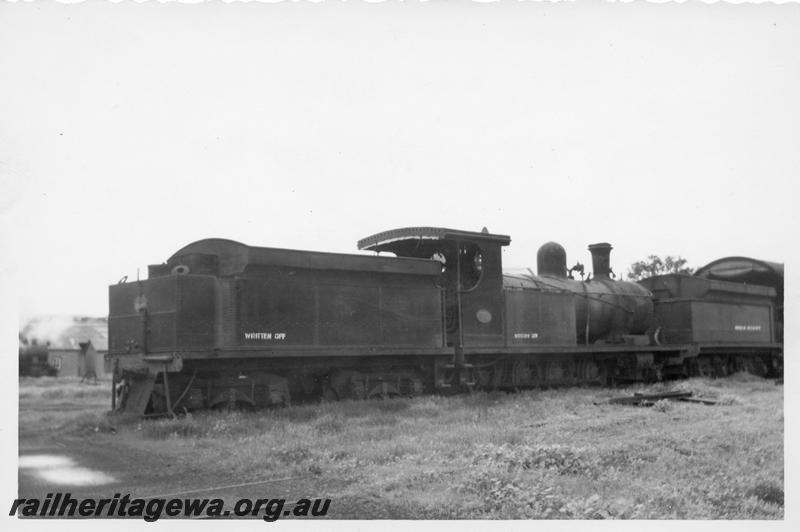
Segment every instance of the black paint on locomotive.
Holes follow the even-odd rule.
[[[685,374],[707,340],[720,352],[734,352],[740,336],[673,336],[674,318],[682,311],[665,311],[675,298],[652,298],[656,286],[611,280],[608,244],[592,245],[594,277],[585,281],[569,278],[564,249],[556,243],[545,244],[538,253],[539,275],[503,273],[501,251],[511,240],[506,235],[423,227],[382,232],[358,242],[359,249],[377,252],[378,256],[354,255],[253,247],[224,239],[206,239],[181,248],[166,263],[149,266],[149,279],[109,287],[109,363],[114,371],[114,407],[140,413],[223,406],[283,404],[322,397],[332,399],[421,394],[464,388],[514,388],[661,378],[666,373]],[[780,350],[771,337],[752,336],[748,353],[767,358]],[[706,318],[723,303],[708,297],[700,314]],[[740,316],[727,314],[716,324],[724,329]],[[761,305],[763,301],[739,300],[739,304]],[[735,301],[740,294],[733,290],[727,296]]]

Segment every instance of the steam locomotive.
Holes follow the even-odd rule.
[[[722,375],[744,369],[764,376],[782,371],[782,344],[776,340],[776,288],[695,276],[673,274],[653,277],[636,284],[612,279],[609,243],[590,245],[594,272],[585,279],[581,264],[568,269],[564,247],[550,241],[537,252],[537,272],[503,272],[501,250],[511,242],[507,235],[415,226],[376,234],[357,242],[359,249],[375,252],[375,256],[316,252],[248,246],[231,240],[206,239],[185,246],[162,264],[148,266],[148,280],[120,283],[109,287],[109,350],[106,361],[113,373],[112,409],[146,415],[206,408],[279,405],[310,400],[404,396],[475,389],[501,389],[617,383],[694,375]]]
[[[40,377],[45,376],[50,377],[58,375],[58,370],[49,363],[48,358],[48,345],[41,345],[34,343],[30,345],[26,343],[19,346],[19,377]]]

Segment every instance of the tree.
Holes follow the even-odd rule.
[[[646,260],[638,261],[634,263],[629,267],[627,275],[628,280],[634,281],[653,276],[673,273],[686,274],[692,274],[694,269],[686,266],[687,260],[679,256],[667,256],[662,260],[659,256],[653,255],[649,255]]]

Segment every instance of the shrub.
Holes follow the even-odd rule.
[[[561,475],[589,473],[591,468],[583,462],[577,453],[569,447],[560,445],[538,446],[505,444],[500,446],[488,445],[480,447],[474,462],[484,462],[503,467],[508,471],[512,471],[520,469],[532,469],[536,468],[553,470]]]
[[[654,411],[665,413],[671,411],[673,407],[673,405],[671,401],[667,399],[662,399],[655,402],[652,407]]]
[[[719,396],[717,400],[718,404],[723,405],[737,405],[742,404],[741,400],[737,397],[733,395],[728,394],[724,394]]]
[[[783,488],[770,483],[762,482],[750,489],[747,493],[750,496],[754,496],[767,503],[783,506],[784,504],[784,492]]]

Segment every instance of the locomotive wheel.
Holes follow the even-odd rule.
[[[783,360],[782,356],[778,356],[772,355],[771,360],[772,367],[771,368],[773,376],[779,377],[783,377]]]
[[[339,398],[336,392],[330,385],[326,384],[323,388],[321,398],[323,402],[335,402],[339,400]]]
[[[229,411],[242,410],[252,410],[255,406],[252,400],[236,390],[235,388],[230,388],[226,390],[218,392],[210,402],[210,408],[217,410],[225,410]]]
[[[697,368],[698,370],[698,376],[705,378],[714,378],[714,373],[713,368],[711,363],[708,359],[704,358],[701,358],[697,360],[698,364]]]
[[[768,372],[767,366],[761,357],[753,357],[748,360],[749,364],[749,372],[755,375],[763,378],[767,376]]]
[[[476,371],[476,378],[478,387],[482,389],[491,389],[493,386],[494,370],[491,368],[482,368]]]
[[[698,358],[692,358],[684,360],[684,373],[688,378],[695,377],[702,377],[701,363]]]
[[[384,399],[398,398],[402,396],[399,391],[392,385],[385,382],[383,382],[376,386],[368,393],[368,399],[375,399],[377,398]]]
[[[656,365],[644,369],[643,372],[644,381],[647,383],[653,383],[662,381],[663,377],[662,370],[660,365]]]
[[[715,356],[712,360],[713,373],[715,377],[726,377],[729,373],[729,362],[727,356]]]
[[[586,384],[601,382],[601,371],[597,364],[592,360],[587,360],[577,362],[577,369],[578,373],[577,378],[579,383]]]
[[[329,387],[334,391],[337,399],[363,399],[367,396],[365,387],[366,379],[364,375],[358,372],[349,370],[339,370],[332,373],[328,382]]]
[[[562,365],[558,361],[553,361],[547,364],[546,375],[545,379],[547,385],[556,385],[561,384],[564,380],[564,373]]]
[[[568,386],[574,386],[576,383],[577,365],[575,361],[571,360],[567,360],[562,364],[564,377],[564,384]]]

